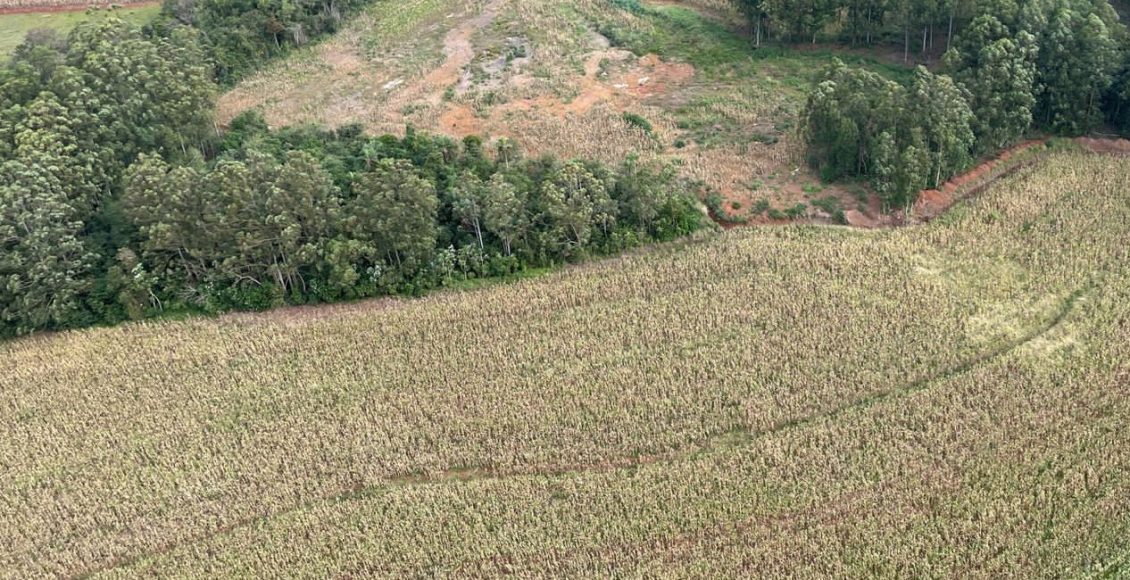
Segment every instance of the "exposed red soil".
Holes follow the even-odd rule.
[[[879,196],[872,195],[866,211],[851,209],[844,211],[849,226],[865,229],[901,226],[928,222],[942,214],[959,201],[977,195],[998,180],[1043,160],[1043,154],[1036,154],[1017,163],[1017,157],[1031,150],[1044,147],[1048,139],[1033,139],[1018,144],[965,172],[953,177],[937,189],[929,189],[921,192],[913,208],[909,219],[901,212],[883,213]],[[1117,138],[1079,137],[1072,141],[1082,148],[1095,154],[1130,155],[1130,140]],[[744,225],[782,225],[798,222],[763,219],[759,219]],[[809,217],[799,223],[828,223],[829,220]],[[721,225],[727,230],[742,224],[726,223]]]
[[[628,62],[630,53],[614,50],[592,52],[586,61],[584,76],[578,79],[579,93],[567,102],[556,96],[550,95],[521,99],[492,107],[489,112],[479,117],[469,105],[452,103],[439,117],[438,129],[447,134],[461,137],[472,134],[488,134],[493,137],[506,136],[510,133],[509,115],[514,112],[527,112],[535,109],[541,114],[565,119],[572,115],[583,115],[601,103],[608,103],[620,110],[627,110],[631,104],[668,93],[688,83],[696,72],[690,64],[665,62],[652,53],[644,56],[630,66],[630,70],[607,80],[598,79],[601,62],[606,59]]]
[[[90,8],[106,9],[118,7],[123,8],[137,8],[160,5],[160,1],[146,0],[141,2],[86,3],[59,5],[37,5],[15,6],[0,6],[0,15],[32,13],[58,13],[84,11]]]
[[[927,221],[940,214],[950,207],[964,195],[968,195],[970,188],[983,185],[995,170],[1020,154],[1036,147],[1043,147],[1046,143],[1046,139],[1038,139],[1023,142],[978,165],[970,170],[953,177],[939,188],[926,190],[920,193],[918,200],[914,205],[913,212],[916,221]]]

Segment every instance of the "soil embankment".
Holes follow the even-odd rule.
[[[1027,153],[1035,148],[1041,148],[1046,145],[1047,139],[1025,141],[1002,152],[994,158],[985,161],[965,172],[951,178],[940,187],[921,192],[914,206],[910,223],[928,221],[941,214],[959,200],[974,194],[995,180],[1011,172],[1009,166],[1017,157]]]
[[[856,210],[846,211],[849,226],[863,228],[876,228],[918,224],[928,222],[950,209],[955,203],[979,194],[998,180],[1039,162],[1044,158],[1043,149],[1049,141],[1045,138],[1029,140],[1016,145],[964,172],[951,178],[940,187],[921,191],[908,219],[901,211],[883,215],[879,209],[878,198],[874,197],[867,213]],[[1080,148],[1097,154],[1130,155],[1130,140],[1118,138],[1080,137],[1072,141]]]

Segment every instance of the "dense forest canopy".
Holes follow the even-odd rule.
[[[167,30],[182,27],[190,27],[201,31],[201,44],[215,68],[215,78],[222,83],[229,83],[254,70],[266,60],[282,55],[291,48],[300,47],[321,37],[337,31],[343,20],[369,4],[369,0],[203,0],[163,0],[162,16],[156,24],[157,29]]]
[[[945,43],[935,73],[920,67],[907,87],[867,71],[837,64],[827,71],[810,96],[802,120],[811,163],[828,179],[850,176],[867,177],[892,207],[909,207],[919,190],[934,186],[962,170],[978,156],[1000,151],[1033,130],[1063,135],[1081,135],[1109,124],[1120,132],[1130,129],[1130,53],[1126,28],[1108,0],[889,1],[877,0],[803,1],[735,0],[758,30],[796,39],[830,34],[853,43],[897,42],[895,31],[903,30],[904,56],[915,50],[930,57],[935,30],[944,31]],[[911,30],[921,31],[921,44],[912,48],[909,42]]]
[[[212,122],[217,84],[233,70],[217,51],[216,28],[200,15],[214,8],[202,3],[194,7],[204,26],[160,24],[143,30],[115,19],[80,26],[64,38],[49,33],[30,36],[0,73],[0,335],[119,321],[184,310],[209,312],[418,292],[470,278],[505,275],[684,235],[699,228],[704,218],[690,184],[676,178],[672,169],[628,159],[614,169],[593,162],[522,158],[514,143],[504,140],[488,147],[476,136],[458,142],[408,131],[406,137],[370,137],[356,125],[329,131],[307,126],[270,131],[260,115],[249,111],[220,133]],[[249,46],[233,51],[253,61],[260,53]]]

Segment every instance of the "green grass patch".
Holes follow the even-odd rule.
[[[107,17],[112,14],[132,23],[143,24],[148,22],[160,12],[160,6],[145,6],[133,8],[97,9],[92,8],[85,11],[79,11],[44,13],[25,13],[0,15],[0,59],[6,60],[24,40],[29,31],[37,29],[50,29],[65,35],[72,29],[83,22]]]
[[[664,107],[673,114],[680,130],[679,141],[684,145],[692,142],[706,148],[757,143],[774,144],[795,125],[795,119],[811,86],[835,58],[899,81],[909,80],[912,70],[861,56],[840,54],[829,51],[798,50],[787,46],[752,47],[749,39],[738,30],[689,8],[676,6],[650,6],[631,0],[613,0],[611,4],[634,16],[630,19],[598,18],[595,27],[613,43],[638,55],[656,54],[665,60],[689,63],[695,67],[696,75],[690,86],[669,98]]]
[[[652,135],[654,130],[652,124],[645,118],[637,114],[629,112],[625,112],[622,116],[625,122],[632,126],[640,129],[649,135]]]
[[[708,19],[691,9],[671,6],[647,7],[631,2],[617,2],[617,6],[644,18],[646,26],[630,26],[620,22],[599,23],[598,28],[614,45],[623,47],[639,55],[654,53],[668,59],[677,59],[694,65],[699,71],[712,75],[727,75],[752,57],[746,41],[722,24]]]

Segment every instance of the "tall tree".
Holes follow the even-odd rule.
[[[474,235],[480,252],[485,249],[483,236],[485,205],[485,199],[488,195],[487,186],[478,176],[467,170],[451,190],[452,210],[457,219],[464,225],[469,228]]]
[[[501,241],[506,256],[512,256],[514,244],[522,239],[531,225],[527,207],[529,202],[527,192],[511,183],[503,173],[496,173],[486,185],[483,200],[483,222],[486,228]]]
[[[1042,124],[1060,133],[1078,134],[1088,131],[1102,120],[1102,97],[1112,84],[1120,55],[1116,42],[1103,19],[1093,9],[1093,5],[1085,0],[1060,0],[1050,14],[1047,23],[1040,38],[1037,117]]]
[[[597,227],[606,234],[615,220],[616,215],[615,206],[609,195],[606,184],[580,162],[572,161],[562,165],[543,184],[541,194],[547,215],[566,243],[566,247],[573,250],[587,246],[592,236],[593,228]]]
[[[962,170],[972,162],[971,153],[975,144],[972,128],[974,116],[968,102],[968,95],[948,76],[932,74],[923,67],[918,67],[908,93],[904,112],[906,121],[902,123],[902,127],[919,127],[921,138],[919,146],[928,154],[928,184],[936,188],[943,179]]]
[[[268,237],[272,239],[270,263],[267,267],[269,275],[283,288],[294,289],[298,284],[304,292],[306,288],[306,275],[312,273],[325,254],[328,242],[334,237],[341,218],[340,201],[336,188],[328,174],[310,154],[296,151],[287,153],[285,163],[277,170],[273,187],[269,188],[265,202]]]
[[[86,249],[80,237],[84,225],[67,198],[65,185],[51,167],[66,164],[66,160],[48,153],[35,152],[21,160],[9,161],[0,166],[0,334],[24,333],[43,328],[58,328],[74,323],[73,318],[80,309],[83,295],[90,287],[89,273],[94,258]]]
[[[1025,133],[1031,125],[1036,102],[1035,95],[1037,43],[1033,35],[1023,29],[1014,35],[1001,21],[990,15],[980,15],[972,22],[953,49],[946,56],[947,65],[954,73],[954,78],[969,91],[971,108],[976,116],[974,131],[977,137],[979,151],[984,152],[1002,149]]]
[[[837,59],[833,63],[810,96],[801,117],[801,128],[809,148],[809,162],[815,166],[820,166],[824,179],[835,179],[843,176],[869,174],[877,136],[896,125],[905,90],[902,86],[875,73],[861,69],[848,67]]]
[[[434,251],[437,237],[436,224],[438,201],[434,184],[417,175],[414,165],[406,160],[383,159],[377,163],[372,171],[361,176],[354,189],[354,196],[349,205],[351,234],[357,239],[369,242],[395,266],[405,271],[411,271],[422,266]]]

